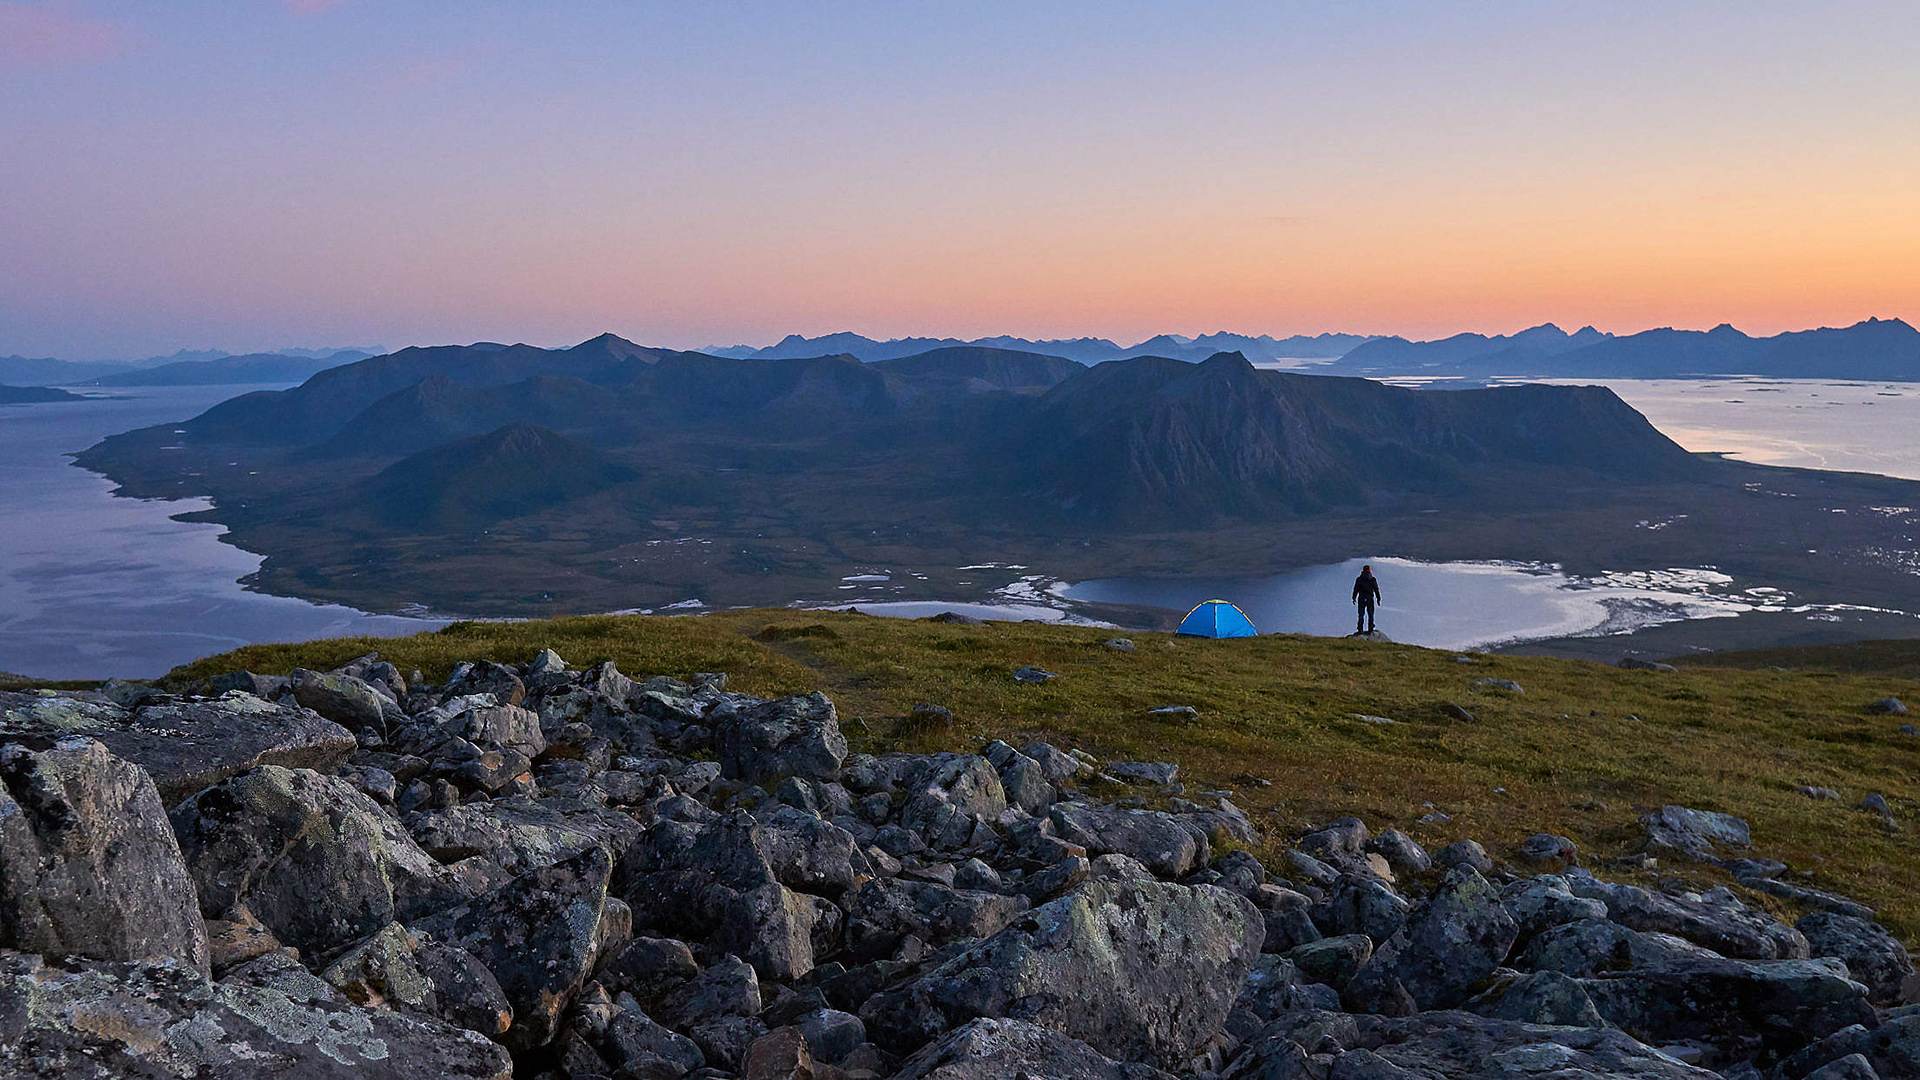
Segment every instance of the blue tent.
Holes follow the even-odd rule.
[[[1257,636],[1257,631],[1247,616],[1236,605],[1224,600],[1212,599],[1200,603],[1184,618],[1178,629],[1178,634],[1217,638]]]

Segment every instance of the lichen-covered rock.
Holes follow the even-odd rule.
[[[1500,902],[1498,890],[1468,866],[1452,869],[1436,892],[1410,916],[1405,925],[1379,948],[1347,986],[1344,997],[1362,1011],[1396,1014],[1406,1012],[1408,1005],[1421,1010],[1452,1008],[1464,1000],[1470,987],[1490,974],[1505,959],[1518,934],[1518,925]]]
[[[1048,1080],[1167,1080],[1168,1074],[1149,1066],[1113,1061],[1083,1042],[1046,1027],[1020,1020],[984,1018],[973,1020],[922,1049],[905,1062],[893,1080],[1016,1080],[1044,1077]]]
[[[326,952],[371,935],[392,921],[405,922],[468,897],[469,891],[455,874],[419,849],[402,827],[348,781],[308,771],[265,766],[204,790],[176,807],[170,817],[204,915],[215,918],[242,904],[282,942],[304,951]]]
[[[306,708],[264,700],[250,693],[229,692],[212,699],[164,699],[132,708],[122,707],[97,694],[40,692],[0,694],[0,741],[14,735],[83,736],[102,742],[113,755],[143,768],[151,776],[164,806],[170,807],[202,788],[266,764],[330,772],[349,759],[357,745],[350,731]]]
[[[1576,873],[1568,878],[1573,893],[1605,902],[1610,920],[1629,929],[1673,934],[1729,957],[1756,960],[1803,959],[1810,956],[1807,941],[1797,930],[1760,911],[1748,908],[1730,891],[1720,887],[1701,893],[1656,893],[1630,885],[1603,882]]]
[[[0,952],[0,1075],[21,1080],[263,1080],[508,1080],[513,1070],[506,1050],[477,1034],[427,1018],[354,1005],[304,972],[296,979],[210,983],[194,970],[173,965],[93,962],[59,965],[25,954]]]
[[[1011,925],[906,986],[873,997],[860,1013],[874,1039],[899,1052],[914,1050],[950,1027],[977,1017],[1023,1019],[1073,1037],[1112,1057],[1178,1067],[1218,1032],[1260,952],[1264,927],[1249,901],[1209,885],[1193,888],[1156,882],[1092,881],[1065,897],[1029,912]]]
[[[1920,982],[1916,982],[1914,965],[1904,945],[1876,923],[1860,918],[1826,912],[1816,912],[1801,918],[1795,926],[1807,940],[1813,956],[1838,958],[1844,962],[1852,978],[1868,987],[1870,998],[1879,1004],[1891,1006],[1906,1003],[1920,996]]]
[[[604,849],[594,847],[570,859],[522,875],[501,888],[452,909],[413,923],[411,928],[474,955],[493,974],[513,1009],[513,1022],[502,1041],[521,1051],[547,1044],[558,1034],[560,1019],[600,962],[625,943],[631,932],[631,917],[624,904],[607,896],[613,861]]]
[[[1123,854],[1139,861],[1157,876],[1166,879],[1179,879],[1205,866],[1212,859],[1208,831],[1178,815],[1159,811],[1063,803],[1053,805],[1049,813],[1060,838],[1083,847],[1092,855]]]
[[[1497,981],[1494,987],[1479,995],[1466,1006],[1467,1010],[1488,1018],[1565,1027],[1603,1027],[1604,1021],[1580,982],[1572,977],[1555,972],[1541,971]]]
[[[291,693],[300,705],[356,733],[369,730],[385,732],[388,708],[379,692],[363,680],[349,675],[327,674],[296,667],[288,676]]]
[[[866,881],[848,900],[847,946],[857,960],[878,959],[892,954],[906,936],[912,935],[935,947],[956,939],[985,937],[1001,930],[1025,908],[1019,898],[970,890],[956,889],[935,882],[898,878]]]
[[[340,955],[319,974],[356,1004],[400,1008],[427,1014],[492,1038],[506,1031],[512,1020],[511,1006],[491,972],[465,949],[419,939],[396,922]]]
[[[1357,1025],[1358,1043],[1333,1059],[1332,1077],[1445,1077],[1449,1080],[1504,1080],[1517,1076],[1546,1076],[1575,1080],[1715,1080],[1717,1074],[1686,1065],[1618,1030],[1551,1027],[1476,1017],[1462,1012],[1438,1011],[1405,1018],[1361,1017]],[[1391,1070],[1364,1071],[1362,1064],[1382,1062]]]
[[[848,747],[837,723],[837,711],[825,695],[817,692],[748,705],[722,717],[717,709],[712,719],[714,741],[724,776],[754,781],[789,776],[837,782]]]
[[[405,825],[419,847],[441,862],[449,863],[477,855],[485,856],[512,876],[568,858],[597,845],[622,851],[640,835],[644,827],[630,815],[599,807],[562,804],[516,797],[463,804],[442,810],[418,812],[405,818]]]
[[[191,879],[155,788],[145,771],[110,754],[100,742],[85,738],[28,737],[0,744],[0,946],[52,956],[74,954],[104,960],[142,960],[169,957],[204,973],[209,970],[208,938]]]
[[[1667,1042],[1690,1039],[1717,1046],[1734,1061],[1751,1055],[1756,1048],[1783,1054],[1853,1024],[1873,1024],[1876,1018],[1865,987],[1850,979],[1844,964],[1834,959],[1759,962],[1728,959],[1694,958],[1652,968],[1598,974],[1582,984],[1605,1020],[1651,1041]]]
[[[1669,805],[1642,817],[1641,822],[1646,831],[1646,850],[1654,855],[1668,854],[1704,862],[1718,862],[1721,852],[1737,848],[1746,849],[1751,843],[1750,828],[1744,820],[1727,814]]]
[[[1660,966],[1670,962],[1698,958],[1717,958],[1719,954],[1671,934],[1635,931],[1598,918],[1578,920],[1550,928],[1532,939],[1514,962],[1516,967],[1531,971],[1551,971],[1575,977],[1589,977],[1601,972]]]

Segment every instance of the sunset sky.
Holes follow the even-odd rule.
[[[387,0],[58,0],[0,4],[0,354],[119,358],[191,348],[434,343],[486,339],[568,344],[607,329],[646,343],[693,347],[823,333],[1143,337],[1156,332],[1507,332],[1546,320],[1618,331],[1729,322],[1755,333],[1920,312],[1920,5],[1890,3],[1224,2],[443,2]]]

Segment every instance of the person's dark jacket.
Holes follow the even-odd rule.
[[[1376,604],[1380,597],[1380,590],[1377,579],[1371,574],[1363,573],[1356,578],[1353,589],[1352,598],[1354,602],[1365,604]]]

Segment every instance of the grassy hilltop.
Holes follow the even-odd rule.
[[[596,616],[513,623],[465,623],[402,639],[353,638],[243,648],[175,669],[173,684],[236,669],[281,674],[297,666],[326,669],[369,651],[439,681],[461,659],[521,662],[550,646],[576,667],[607,658],[631,675],[727,671],[732,689],[766,696],[823,689],[834,699],[855,750],[975,748],[986,738],[1045,739],[1115,757],[1177,760],[1188,788],[1229,787],[1256,821],[1282,837],[1349,812],[1378,828],[1401,827],[1429,846],[1472,836],[1500,857],[1525,836],[1545,830],[1574,838],[1585,853],[1602,858],[1627,851],[1640,834],[1635,821],[1647,809],[1672,802],[1737,814],[1752,823],[1755,852],[1814,873],[1810,884],[1861,899],[1911,943],[1920,931],[1920,738],[1897,733],[1902,718],[1870,714],[1867,703],[1891,695],[1920,702],[1920,668],[1904,648],[1867,663],[1858,649],[1841,657],[1852,670],[1817,669],[1781,650],[1760,662],[1796,668],[1740,667],[1737,655],[1667,674],[1547,658],[1457,654],[1403,645],[1286,635],[1217,641],[1133,631],[1134,653],[1107,648],[1110,629],[1008,623],[966,626],[821,612],[753,610],[690,618]],[[952,733],[903,732],[899,720],[921,700],[948,706],[957,719]],[[1883,794],[1906,829],[1899,832],[1851,806],[1870,791]],[[1009,673],[1030,663],[1060,675],[1045,685],[1017,684]],[[1147,714],[1160,705],[1191,705],[1198,722],[1166,722]],[[1478,689],[1475,679],[1516,680],[1522,695]],[[1836,789],[1842,800],[1817,801],[1796,793],[1803,784]],[[1451,720],[1440,708],[1448,702],[1469,710],[1475,721]],[[1676,863],[1663,868],[1709,879],[1713,872]],[[1431,803],[1452,821],[1421,825]],[[1392,726],[1355,720],[1355,713],[1392,718]]]

